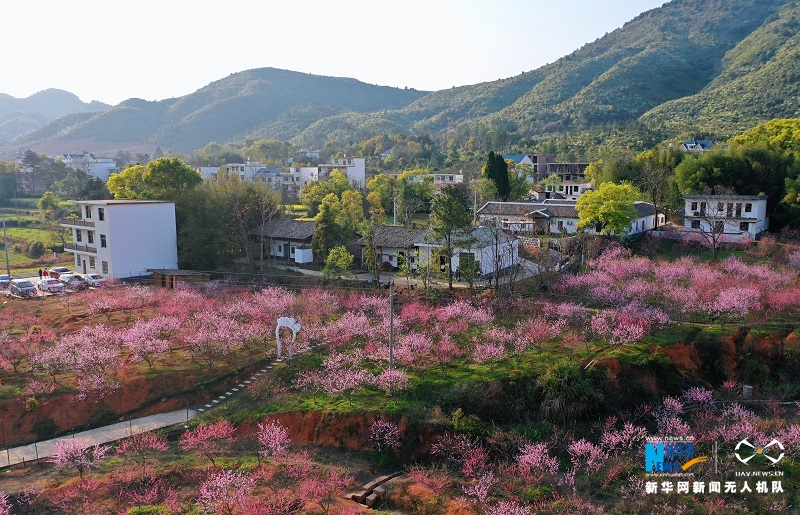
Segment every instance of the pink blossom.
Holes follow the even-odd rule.
[[[12,505],[6,493],[0,490],[0,515],[11,515],[12,511]]]
[[[82,479],[84,471],[99,467],[100,460],[104,459],[108,450],[108,446],[96,445],[92,445],[88,439],[82,438],[72,438],[55,441],[55,453],[50,457],[50,461],[57,467],[71,468],[78,470]]]
[[[684,402],[689,403],[695,403],[704,406],[713,407],[713,394],[710,390],[699,387],[692,387],[684,392],[682,396]]]
[[[465,495],[471,500],[480,505],[487,505],[491,497],[491,491],[498,481],[493,472],[488,472],[482,475],[474,482],[463,486],[462,489]]]
[[[215,458],[224,449],[234,441],[233,434],[236,428],[228,421],[223,419],[213,423],[202,423],[192,430],[188,430],[181,435],[180,441],[181,448],[186,451],[193,451],[197,452],[211,461],[212,465],[215,465]]]
[[[116,450],[118,455],[127,456],[142,466],[142,470],[146,468],[146,462],[148,455],[169,450],[169,446],[165,436],[150,432],[141,432],[123,440]]]
[[[408,376],[404,371],[394,368],[390,369],[386,368],[379,375],[374,378],[374,384],[378,387],[390,392],[396,392],[405,390],[409,388],[410,384]]]
[[[486,515],[531,515],[533,512],[527,507],[515,501],[501,501],[485,510]]]
[[[600,441],[601,446],[609,452],[623,450],[621,451],[630,452],[640,448],[647,436],[647,432],[645,428],[631,424],[630,422],[625,422],[622,429],[617,430],[612,428],[608,428],[602,433]]]
[[[557,458],[549,456],[548,446],[544,443],[526,444],[520,449],[520,453],[516,459],[518,467],[529,475],[533,475],[537,477],[534,481],[539,481],[542,475],[546,475],[555,476],[558,471],[559,463]]]
[[[397,450],[400,446],[402,437],[398,425],[390,421],[382,419],[376,419],[369,425],[369,433],[373,448],[377,451],[392,450]]]
[[[473,354],[473,361],[476,363],[480,363],[493,360],[502,359],[506,354],[505,347],[500,343],[494,343],[488,342],[486,343],[480,343],[476,345]]]
[[[237,509],[241,508],[250,497],[255,484],[255,479],[243,473],[230,470],[212,473],[199,487],[198,502],[205,510],[212,513],[233,514]]]
[[[269,421],[264,423],[260,423],[258,426],[257,438],[260,446],[259,454],[266,458],[272,458],[281,459],[287,454],[291,441],[287,428],[278,422]]]
[[[570,443],[568,447],[568,452],[573,466],[576,471],[584,469],[589,474],[597,472],[608,458],[607,453],[600,447],[584,439],[580,439]]]

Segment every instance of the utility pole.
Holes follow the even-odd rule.
[[[3,235],[5,254],[7,273],[10,279],[10,266],[8,250],[8,245],[6,229],[6,222],[4,217],[3,220]]]
[[[390,279],[389,298],[389,322],[390,327],[389,340],[389,369],[391,370],[393,367],[393,336],[394,331],[393,312],[394,286],[394,281]]]
[[[396,220],[396,197],[392,197],[393,207],[393,225],[395,226],[397,225]]]

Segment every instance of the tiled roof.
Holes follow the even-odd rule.
[[[519,216],[523,216],[537,207],[541,207],[541,203],[523,202],[488,202],[476,212],[477,214],[490,215]]]
[[[653,204],[645,202],[638,201],[634,203],[637,213],[637,217],[641,218],[655,215],[656,212],[655,207]]]
[[[414,240],[424,231],[421,229],[408,228],[404,226],[398,226],[380,225],[375,228],[375,245],[381,247],[404,248],[409,248],[413,246]],[[357,244],[363,246],[367,245],[366,236],[357,240]]]
[[[471,230],[460,232],[452,238],[452,244],[456,247],[462,246],[462,248],[481,248],[489,246],[495,243],[496,237],[500,244],[516,239],[516,237],[503,230],[486,227],[473,227]],[[415,244],[440,245],[444,244],[443,240],[436,239],[429,230],[423,230],[414,242]]]
[[[310,239],[313,235],[315,227],[315,222],[311,221],[303,221],[281,218],[268,221],[258,229],[249,232],[251,235],[262,236],[269,238],[292,240],[305,240]]]

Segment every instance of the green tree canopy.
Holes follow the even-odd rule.
[[[469,212],[466,191],[464,187],[446,186],[435,197],[431,205],[430,224],[430,231],[436,238],[443,241],[442,251],[449,266],[452,259],[454,238],[460,233],[471,227],[471,217]],[[448,283],[452,290],[452,273],[448,273]]]
[[[146,166],[138,165],[127,168],[121,172],[110,176],[108,182],[108,188],[115,198],[142,199],[176,200],[180,194],[194,187],[202,182],[200,174],[177,158],[160,158],[147,164]]]
[[[345,272],[351,268],[354,261],[354,256],[349,252],[345,246],[337,246],[335,247],[331,248],[325,261],[323,272],[326,277],[340,276]]]
[[[605,234],[613,233],[618,236],[627,234],[630,228],[631,223],[636,217],[636,211],[634,203],[639,197],[639,193],[635,187],[628,183],[618,184],[607,182],[600,185],[598,189],[587,191],[578,198],[576,205],[579,218],[578,229],[589,227]]]
[[[501,201],[507,201],[511,193],[511,187],[508,169],[508,165],[501,155],[490,151],[488,154],[487,159],[482,171],[483,176],[493,182],[495,186]]]

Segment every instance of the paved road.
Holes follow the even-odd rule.
[[[193,410],[183,409],[144,417],[114,424],[91,430],[75,433],[74,438],[85,438],[93,444],[103,444],[119,440],[128,437],[132,434],[149,431],[184,423],[196,417],[197,413]],[[56,441],[72,438],[72,436],[67,436],[9,449],[7,453],[0,451],[0,467],[34,461],[52,456],[55,452]]]

